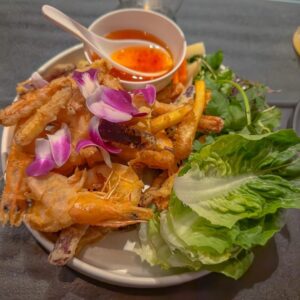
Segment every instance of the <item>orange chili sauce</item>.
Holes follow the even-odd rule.
[[[166,44],[161,40],[155,36],[147,32],[131,29],[125,29],[112,32],[107,34],[106,37],[112,39],[134,39],[145,40],[150,41],[159,45],[167,50],[168,54],[154,48],[142,47],[130,47],[119,50],[113,53],[112,56],[113,60],[127,67],[135,70],[144,72],[169,71],[173,66],[173,61],[171,53]],[[138,76],[126,73],[118,70],[114,68],[110,69],[110,74],[123,80],[134,81],[143,81],[153,79],[153,77],[148,77]],[[92,53],[91,57],[93,61],[100,58],[94,53]]]

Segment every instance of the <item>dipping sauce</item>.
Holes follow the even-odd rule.
[[[143,72],[158,72],[162,71],[167,72],[173,67],[173,60],[169,53],[163,51],[159,49],[141,46],[136,46],[132,47],[129,47],[119,50],[111,54],[112,59],[122,65],[131,69]]]
[[[172,55],[166,44],[161,40],[157,37],[147,32],[131,29],[127,29],[123,30],[120,30],[109,33],[104,37],[114,39],[133,39],[146,40],[157,44],[166,49],[167,53],[160,50],[154,48],[142,47],[130,47],[119,50],[113,53],[112,56],[113,60],[127,67],[138,71],[147,72],[154,72],[163,71],[167,72],[172,69],[173,65],[173,60]],[[143,81],[152,79],[155,77],[150,77],[138,76],[126,73],[118,70],[112,67],[110,74],[123,80],[132,81]],[[95,53],[92,53],[92,59],[95,60],[99,58]]]

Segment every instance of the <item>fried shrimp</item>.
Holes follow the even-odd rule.
[[[200,119],[198,126],[198,131],[202,132],[203,133],[220,133],[222,130],[224,126],[224,121],[222,118],[215,116],[203,115]]]
[[[169,201],[169,200],[173,186],[175,177],[175,173],[171,176],[165,176],[165,173],[162,173],[159,179],[158,186],[153,185],[148,189],[147,189],[143,195],[142,200],[142,206],[148,206],[152,203],[154,203],[159,210],[162,210],[167,209]]]
[[[56,232],[70,226],[74,223],[68,212],[73,205],[73,199],[78,191],[82,188],[86,178],[86,172],[76,172],[73,176],[68,178],[62,175],[54,173],[49,173],[48,175],[39,177],[27,177],[27,183],[30,190],[30,197],[33,201],[32,207],[26,215],[26,220],[30,225],[33,228],[40,231],[49,232]]]
[[[74,223],[81,224],[88,224],[100,226],[107,226],[111,227],[112,224],[117,224],[119,228],[123,222],[125,222],[125,226],[141,222],[149,219],[152,217],[152,213],[151,209],[140,208],[132,204],[129,200],[121,200],[117,197],[111,195],[109,198],[95,192],[78,192],[73,200],[74,204],[69,211],[69,213]]]
[[[70,119],[69,126],[70,131],[71,135],[71,154],[69,160],[66,162],[69,164],[74,168],[77,166],[83,165],[85,161],[84,156],[80,154],[86,151],[83,148],[79,154],[76,150],[76,146],[78,142],[82,139],[87,139],[88,137],[88,130],[89,122],[91,118],[91,116],[90,112],[85,109],[80,112],[77,113],[74,117]]]
[[[178,161],[182,160],[188,157],[191,152],[192,148],[193,141],[204,109],[206,99],[205,96],[205,81],[196,81],[196,94],[194,102],[193,110],[185,116],[185,117],[182,121],[177,127],[174,137],[174,142],[175,156]]]
[[[49,256],[49,263],[57,265],[64,265],[86,245],[105,236],[109,232],[124,227],[146,222],[153,217],[152,204],[159,210],[167,209],[174,180],[181,162],[190,154],[193,141],[197,130],[206,133],[221,131],[224,123],[221,118],[213,116],[201,116],[210,95],[205,90],[205,82],[196,82],[196,96],[194,100],[194,87],[184,87],[182,83],[187,80],[189,75],[184,65],[180,82],[174,81],[158,94],[152,85],[136,91],[126,91],[118,79],[111,74],[109,65],[103,60],[98,60],[90,64],[85,62],[63,65],[48,71],[41,88],[37,88],[33,79],[26,80],[18,85],[19,100],[0,111],[0,124],[16,127],[6,169],[6,182],[0,205],[0,220],[2,224],[20,225],[23,220],[32,228],[51,236],[55,245]],[[159,175],[145,192],[146,176],[149,180],[153,174]]]
[[[153,201],[154,197],[153,195],[153,191],[157,191],[168,177],[168,173],[166,171],[162,171],[158,176],[154,178],[153,182],[152,182],[150,187],[143,192],[140,201],[140,206],[144,207],[148,207]]]
[[[138,153],[137,157],[133,162],[134,164],[138,163],[142,163],[150,168],[157,169],[168,170],[173,171],[175,167],[175,163],[174,154],[167,150],[158,151],[152,150],[143,150],[139,152]]]
[[[72,90],[70,86],[65,86],[56,92],[48,102],[39,108],[37,109],[36,113],[26,120],[24,124],[18,129],[15,135],[15,142],[19,145],[26,145],[30,143],[44,130],[45,126],[56,119],[59,112],[65,106],[72,96]]]
[[[177,169],[175,160],[173,144],[164,131],[161,131],[156,134],[156,139],[157,141],[155,150],[149,149],[142,150],[137,152],[134,160],[130,161],[131,165],[139,164],[143,164],[150,168],[164,170],[168,170],[170,174],[174,173]]]
[[[8,222],[12,225],[19,226],[22,221],[22,217],[27,207],[27,203],[26,196],[27,189],[25,177],[26,177],[26,169],[32,159],[32,156],[22,151],[22,148],[14,143],[13,143],[11,147],[7,162],[6,172],[6,183],[2,195],[0,205],[0,219],[1,223],[5,224]]]
[[[194,138],[194,130],[196,122],[197,121],[195,115],[193,111],[192,111],[186,115],[182,121],[177,127],[174,136],[174,151],[176,159],[181,160],[186,158],[190,154],[193,140]]]
[[[54,94],[64,85],[70,80],[64,77],[63,77],[57,79],[53,81],[48,85],[40,89],[37,89],[20,96],[20,98],[4,109],[0,110],[0,124],[8,126],[16,125],[21,119],[28,118],[36,110],[42,106],[49,101]]]
[[[152,214],[151,210],[141,208],[137,206],[140,198],[143,185],[131,167],[113,163],[112,170],[105,165],[99,165],[95,170],[98,177],[100,174],[107,179],[106,180],[102,187],[101,191],[97,192],[78,192],[72,201],[74,203],[69,213],[74,222],[78,224],[86,224],[107,227],[120,227],[138,223],[151,218]]]
[[[157,94],[157,100],[162,102],[165,103],[170,103],[174,101],[184,90],[184,87],[182,83],[178,82],[179,83],[172,83],[169,85],[164,89]]]

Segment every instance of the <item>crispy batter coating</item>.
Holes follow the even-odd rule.
[[[98,165],[95,169],[98,175],[102,175],[106,180],[101,190],[103,192],[120,199],[122,201],[127,199],[134,205],[138,205],[141,194],[142,189],[144,185],[135,172],[132,167],[120,164],[114,163],[112,165],[112,169],[107,166],[108,165],[102,164]]]
[[[35,177],[28,177],[27,181],[30,191],[30,198],[34,201],[32,207],[26,216],[25,220],[29,223],[31,227],[37,230],[47,232],[56,232],[70,226],[74,223],[68,212],[73,204],[73,199],[78,191],[82,188],[86,177],[86,172],[77,172],[72,177],[68,178],[59,174],[51,173],[45,176]]]
[[[45,88],[26,90],[19,84],[20,99],[8,107],[0,111],[0,124],[8,125],[17,125],[14,141],[8,160],[7,181],[0,208],[0,220],[3,224],[9,221],[12,225],[19,225],[23,218],[32,228],[47,233],[54,233],[57,238],[55,246],[49,257],[51,264],[64,265],[87,244],[106,235],[109,231],[149,220],[154,213],[148,206],[153,203],[160,211],[167,208],[179,162],[190,154],[193,140],[197,129],[203,132],[221,132],[224,120],[213,116],[202,116],[205,103],[205,85],[196,86],[196,98],[179,97],[185,89],[181,83],[173,83],[157,94],[157,100],[152,107],[147,103],[142,95],[135,95],[132,102],[141,113],[146,111],[147,115],[135,117],[128,121],[118,124],[102,121],[98,129],[103,139],[122,149],[121,153],[111,155],[112,169],[104,164],[102,155],[98,148],[92,146],[76,151],[76,146],[80,140],[89,139],[88,127],[92,116],[86,105],[86,100],[70,74],[74,69],[74,65],[60,67],[46,80],[50,80],[61,74],[65,75],[52,80]],[[61,126],[65,122],[71,131],[71,154],[67,162],[47,175],[38,177],[26,177],[25,172],[26,168],[33,158],[35,139],[56,132]],[[110,66],[102,59],[90,64],[82,63],[79,70],[98,69],[98,83],[117,90],[123,89],[118,79],[109,74]],[[158,174],[150,188],[143,193],[144,184],[140,179],[145,172],[149,173],[149,169]],[[26,199],[32,199],[31,205],[28,209]],[[206,92],[206,99],[211,97]]]
[[[154,115],[160,115],[165,114],[169,112],[173,111],[182,106],[183,105],[177,105],[173,103],[164,103],[159,101],[155,101],[153,105],[153,111],[152,111]]]
[[[48,85],[40,89],[34,90],[20,96],[18,100],[7,107],[1,110],[0,111],[0,124],[8,126],[16,125],[22,118],[27,118],[34,112],[43,105],[48,102],[55,93],[70,80],[64,77],[63,77],[57,79],[53,81]]]
[[[177,126],[176,131],[174,137],[174,151],[176,159],[181,160],[182,160],[188,157],[188,156],[191,152],[192,145],[194,137],[194,130],[196,122],[195,114],[192,110],[191,112],[187,114],[180,124]]]
[[[138,163],[142,163],[149,167],[149,168],[158,169],[162,169],[173,170],[175,165],[174,154],[167,150],[158,151],[152,150],[142,150],[138,152],[137,157],[133,162],[134,164]]]
[[[132,145],[127,145],[119,143],[114,142],[113,144],[117,147],[121,149],[122,151],[120,152],[116,158],[116,160],[120,160],[120,162],[126,163],[130,161],[135,159],[136,158],[139,151],[141,151],[136,148],[130,146]]]
[[[100,83],[101,83],[106,86],[113,89],[119,90],[123,90],[123,88],[118,79],[109,74],[103,74],[103,76],[100,75]]]
[[[44,77],[47,81],[51,81],[59,77],[66,76],[76,69],[76,65],[72,63],[62,63],[54,66]]]
[[[63,118],[61,118],[60,122],[67,122],[65,121],[71,118],[74,118],[76,114],[86,110],[85,99],[82,95],[79,89],[76,85],[74,81],[72,81],[72,96],[70,100],[67,103],[65,110],[63,110],[64,114]],[[67,114],[68,116],[66,117],[65,115]]]
[[[179,83],[172,83],[162,90],[157,94],[157,100],[164,103],[170,103],[174,101],[184,90],[184,86],[182,83],[178,82]]]
[[[166,173],[162,173],[156,183],[156,184],[152,185],[150,188],[145,191],[141,199],[142,199],[141,205],[144,206],[148,206],[152,203],[154,203],[159,210],[162,210],[167,209],[169,201],[169,200],[173,186],[176,173],[171,176],[166,176]]]
[[[220,133],[222,130],[224,126],[224,120],[221,118],[216,116],[202,115],[202,116],[200,119],[198,126],[198,131],[199,131],[206,134],[211,133]]]
[[[91,191],[101,191],[102,188],[106,180],[106,177],[103,176],[101,172],[102,171],[100,165],[97,165],[92,168],[87,170],[87,177],[85,182],[84,187],[85,188]]]
[[[192,148],[193,141],[203,112],[206,100],[205,95],[205,82],[201,80],[195,82],[196,88],[196,94],[194,102],[193,110],[185,116],[181,123],[177,126],[176,131],[174,135],[174,146],[175,156],[178,161],[182,160],[188,157],[191,152]]]
[[[28,119],[25,122],[17,131],[14,138],[16,143],[21,146],[29,144],[39,135],[50,122],[55,121],[60,110],[65,107],[68,102],[72,96],[72,90],[70,86],[65,86],[58,91],[53,95],[49,101],[39,108],[37,110],[34,115],[33,115]]]
[[[145,190],[142,194],[139,205],[143,207],[148,207],[153,201],[153,191],[157,191],[168,177],[168,172],[166,171],[162,171],[158,176],[154,177],[153,181],[148,189]]]
[[[168,177],[157,191],[153,191],[152,196],[154,197],[153,200],[153,201],[158,209],[163,210],[167,209],[168,207],[169,200],[172,190],[174,183],[175,178],[175,174],[172,174],[174,175]]]
[[[175,159],[173,145],[172,141],[168,137],[164,131],[161,131],[156,134],[157,145],[156,143],[156,150],[148,149],[144,149],[136,152],[136,158],[129,162],[132,165],[139,164],[143,164],[150,168],[157,169],[168,170],[170,174],[174,173],[177,169]]]
[[[121,227],[137,223],[152,217],[152,211],[148,209],[144,209],[137,206],[140,199],[143,184],[135,173],[132,168],[124,165],[114,164],[112,170],[105,165],[99,165],[96,170],[98,174],[100,174],[106,178],[106,180],[100,192],[78,192],[73,200],[73,205],[69,212],[70,215],[74,222],[78,224],[86,224],[107,227]]]
[[[2,195],[0,205],[0,220],[2,224],[6,224],[8,222],[12,225],[19,226],[22,221],[22,217],[27,207],[27,203],[25,194],[27,191],[27,186],[25,180],[26,173],[26,169],[32,159],[32,156],[24,152],[21,147],[13,143],[10,150],[8,157],[6,171],[6,183]]]
[[[71,154],[69,160],[66,162],[74,168],[76,168],[76,167],[84,164],[84,157],[77,152],[76,150],[76,146],[79,141],[83,139],[87,139],[88,137],[88,130],[89,122],[91,118],[91,116],[90,112],[85,109],[73,116],[70,120],[68,125],[70,130],[72,142],[71,143]]]
[[[91,167],[98,163],[103,161],[103,158],[98,148],[92,146],[82,149],[81,149],[79,153],[76,150],[76,146],[79,141],[83,139],[89,139],[89,135],[88,130],[90,119],[92,118],[92,114],[88,111],[86,107],[84,107],[73,116],[68,119],[68,125],[70,130],[72,142],[71,143],[71,153],[70,157],[65,166],[61,167],[59,171],[63,174],[67,174],[78,166],[84,165],[86,162],[90,168]]]

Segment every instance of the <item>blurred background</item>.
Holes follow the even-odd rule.
[[[280,2],[255,0],[183,0],[180,8],[176,15],[176,21],[183,30],[188,43],[204,41],[208,52],[223,49],[225,56],[225,63],[231,66],[242,77],[264,82],[275,90],[279,89],[283,91],[278,94],[272,94],[272,100],[277,101],[297,101],[300,97],[298,88],[300,81],[298,60],[291,43],[292,34],[300,24],[300,5]],[[118,0],[90,0],[86,1],[78,0],[52,0],[47,1],[33,0],[16,0],[12,1],[0,0],[0,65],[1,71],[5,74],[0,89],[1,101],[9,101],[15,96],[15,83],[27,77],[34,70],[47,60],[64,49],[78,43],[73,37],[56,28],[41,15],[40,9],[43,4],[47,3],[62,10],[87,26],[100,15],[132,1],[133,0],[125,0],[122,5]],[[181,1],[171,0],[174,6],[180,5]],[[152,0],[153,5],[159,0]],[[135,0],[139,2],[148,3],[140,0]]]

